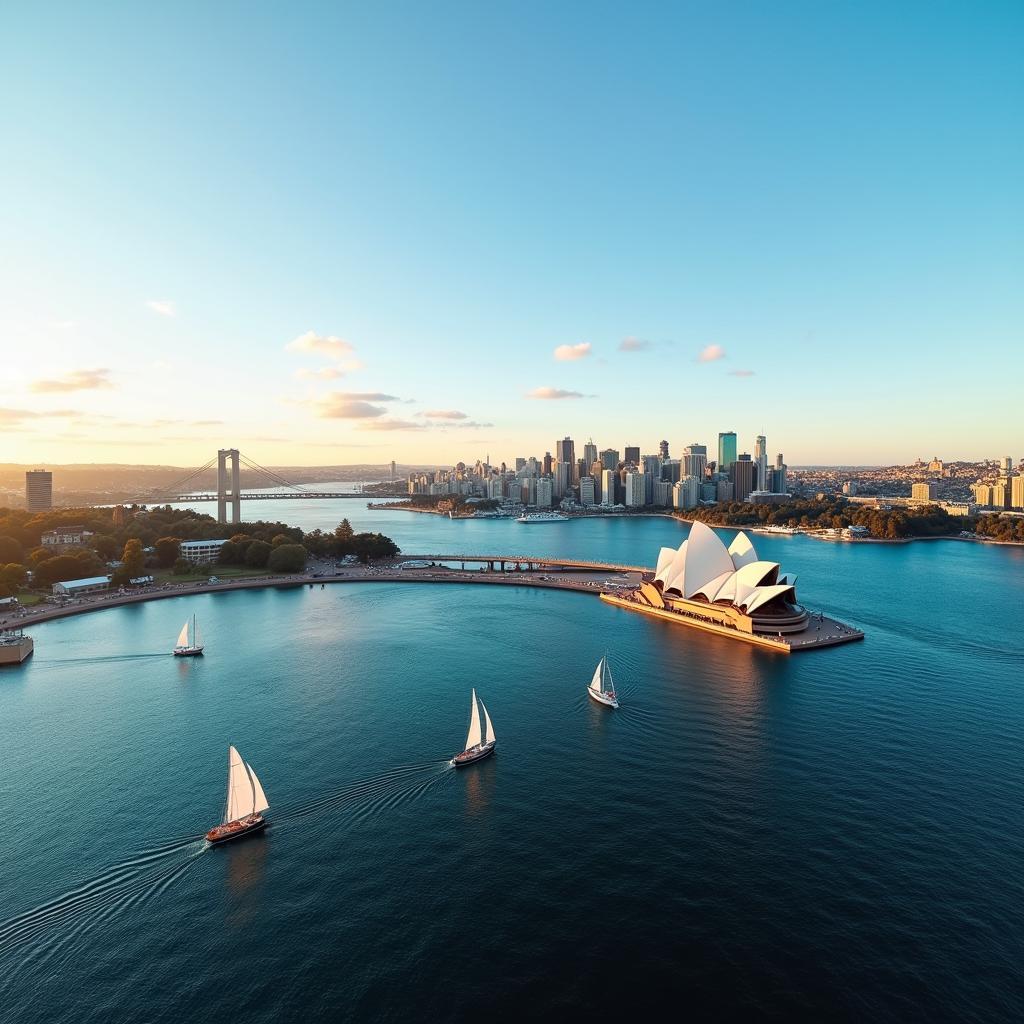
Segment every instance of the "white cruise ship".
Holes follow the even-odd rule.
[[[569,516],[560,512],[536,512],[521,516],[516,519],[517,522],[530,524],[535,523],[541,523],[562,522],[568,520]]]

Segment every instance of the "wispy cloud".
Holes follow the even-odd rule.
[[[381,419],[368,421],[360,425],[360,430],[383,431],[420,430],[428,429],[428,423],[403,420]]]
[[[588,342],[582,342],[574,345],[565,344],[557,346],[554,350],[554,358],[559,361],[574,361],[588,357],[591,353],[592,345]]]
[[[697,358],[697,361],[703,363],[715,361],[725,358],[726,352],[722,346],[715,344],[711,344],[702,349]]]
[[[379,417],[385,415],[386,411],[383,407],[377,406],[365,401],[356,401],[341,399],[333,396],[319,406],[318,415],[323,418],[338,419],[363,419]]]
[[[747,369],[738,369],[729,371],[729,375],[739,377],[751,377],[755,375],[755,371]]]
[[[457,410],[427,410],[416,414],[427,419],[438,420],[455,421],[468,419],[467,414]]]
[[[163,300],[149,300],[146,304],[150,309],[159,314],[166,317],[174,317],[176,314],[176,306],[173,300],[161,299]]]
[[[398,396],[377,392],[343,392],[340,391],[332,393],[334,397],[341,399],[359,401],[382,402],[397,402],[402,401]]]
[[[31,383],[30,388],[33,392],[42,393],[61,393],[110,388],[114,386],[109,379],[111,370],[103,368],[88,370],[78,370],[72,371],[59,378],[45,379],[36,380]]]
[[[0,407],[0,424],[16,425],[26,420],[32,420],[46,418],[62,418],[66,419],[79,417],[81,413],[76,410],[62,410],[40,411],[6,408]]]
[[[332,360],[345,360],[354,354],[354,346],[348,341],[336,336],[322,336],[311,330],[294,339],[285,346],[286,351],[310,354],[316,354]]]
[[[347,371],[335,366],[326,366],[316,370],[303,367],[296,370],[294,375],[296,379],[303,380],[332,380],[341,378],[345,376]]]
[[[578,399],[586,397],[581,393],[577,391],[560,389],[552,387],[538,387],[527,394],[527,398],[539,400],[549,400]]]
[[[652,342],[632,336],[628,336],[621,341],[618,347],[619,351],[628,352],[636,352],[648,350],[652,347]]]

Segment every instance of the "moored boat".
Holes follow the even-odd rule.
[[[175,657],[203,655],[204,646],[201,642],[199,628],[195,614],[191,621],[187,619],[183,626],[172,653]],[[190,623],[191,625],[191,636],[190,633]]]
[[[563,522],[568,520],[569,516],[563,513],[557,512],[537,512],[525,514],[515,520],[520,523],[531,524]]]
[[[619,707],[610,668],[607,662],[607,657],[602,657],[598,664],[588,688],[588,695],[597,702],[615,708]]]
[[[0,666],[20,664],[30,656],[34,649],[34,643],[31,637],[27,635],[20,629],[14,629],[0,630]]]
[[[235,747],[229,745],[229,755],[227,789],[222,823],[207,832],[205,838],[213,846],[262,829],[267,825],[262,813],[270,808],[261,784],[251,766],[244,762]]]
[[[451,763],[456,767],[463,767],[483,759],[493,753],[496,743],[493,727],[486,707],[480,699],[478,708],[478,699],[473,688],[471,700],[471,720],[465,749],[454,757]],[[481,724],[480,707],[483,711],[483,724]]]

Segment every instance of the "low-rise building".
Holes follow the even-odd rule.
[[[95,534],[81,526],[62,526],[45,532],[41,536],[41,545],[47,547],[57,547],[81,545],[86,543]]]
[[[71,597],[106,590],[110,582],[110,576],[99,576],[68,581],[56,582],[52,587],[53,594],[58,596]]]
[[[217,561],[220,549],[227,542],[225,538],[217,540],[185,540],[180,543],[180,558],[195,564],[209,564]]]

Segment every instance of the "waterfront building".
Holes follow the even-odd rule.
[[[220,549],[227,542],[226,538],[218,540],[183,540],[180,545],[180,558],[195,564],[210,564],[217,561]]]
[[[688,475],[681,478],[673,487],[673,506],[678,509],[691,509],[696,507],[699,502],[700,488],[700,482],[696,476]]]
[[[536,499],[535,504],[541,508],[550,508],[553,503],[553,482],[550,476],[546,475],[537,479],[536,484]]]
[[[52,585],[52,593],[57,596],[68,597],[80,596],[85,594],[107,590],[110,582],[110,576],[98,576],[74,580],[58,582]]]
[[[1011,486],[1011,506],[1015,509],[1020,510],[1024,510],[1024,475],[1017,475],[1012,477]]]
[[[731,480],[721,479],[715,485],[716,489],[715,498],[718,502],[731,502],[735,500],[735,490],[734,485]]]
[[[916,501],[921,501],[930,502],[935,500],[937,496],[937,487],[934,481],[929,481],[925,482],[917,482],[912,485],[912,490],[911,497]]]
[[[755,485],[757,489],[764,491],[771,490],[767,472],[768,467],[767,444],[765,435],[758,435],[755,440],[754,453],[754,459],[757,469]]]
[[[718,448],[718,456],[717,465],[720,473],[729,473],[732,465],[737,459],[737,436],[735,432],[729,432],[719,433]]]
[[[626,446],[625,449],[624,460],[627,465],[640,466],[640,450],[639,446]]]
[[[734,487],[734,501],[746,502],[750,494],[754,489],[754,476],[755,468],[749,453],[741,453],[732,465],[731,476]]]
[[[616,470],[619,460],[619,454],[618,450],[606,449],[600,452],[600,456],[602,470]]]
[[[646,474],[640,471],[630,471],[626,473],[625,486],[625,506],[632,508],[640,508],[646,505],[646,489],[645,480]]]
[[[699,490],[699,496],[701,501],[716,501],[717,487],[715,483],[707,480],[700,483]]]
[[[974,496],[975,502],[978,506],[985,507],[991,507],[993,504],[993,490],[992,485],[978,482],[972,485],[971,489]]]
[[[51,510],[53,506],[52,495],[52,472],[43,470],[27,471],[25,475],[25,506],[27,511],[34,512],[43,512]]]
[[[603,469],[601,477],[601,504],[608,507],[616,505],[616,487],[617,473],[612,469]]]
[[[535,476],[531,476],[521,479],[521,503],[528,506],[536,506],[537,502],[537,483],[539,478]]]
[[[594,477],[587,475],[581,477],[579,485],[580,489],[580,504],[586,507],[594,506],[597,502],[597,498]]]
[[[504,480],[500,477],[493,477],[488,481],[487,488],[487,495],[489,499],[501,500],[504,496]]]
[[[1009,482],[1006,478],[1001,478],[991,486],[991,503],[994,508],[1001,509],[1009,508],[1011,496],[1011,489]]]
[[[588,439],[583,449],[583,457],[588,469],[592,466],[594,462],[598,460],[598,450],[596,445],[592,439]]]
[[[673,484],[666,480],[659,480],[654,482],[652,503],[658,507],[667,507],[672,504],[673,496]]]
[[[682,476],[693,476],[703,480],[707,466],[707,450],[704,444],[693,443],[683,448]]]

